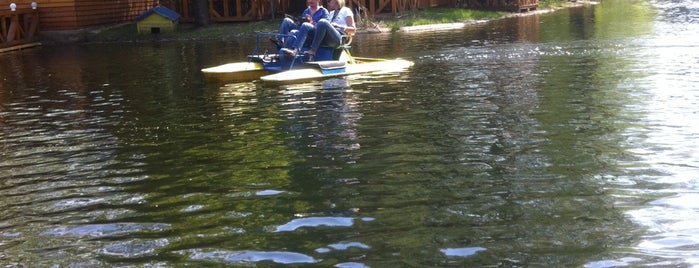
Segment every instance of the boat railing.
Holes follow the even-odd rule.
[[[295,35],[266,32],[258,32],[256,39],[256,45],[254,50],[252,54],[255,55],[261,55],[268,56],[270,53],[269,46],[263,49],[264,44],[271,44],[277,42],[280,40],[285,39],[285,42],[291,42],[295,40]],[[277,50],[274,54],[279,51],[277,46],[273,48]],[[280,46],[283,46],[283,44],[279,43]],[[266,42],[269,40],[271,42]]]

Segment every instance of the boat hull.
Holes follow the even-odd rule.
[[[382,72],[394,72],[403,70],[412,66],[413,62],[402,59],[395,59],[391,60],[385,59],[361,58],[354,58],[355,62],[346,64],[344,70],[336,72],[326,72],[311,63],[307,64],[312,66],[280,72],[260,77],[261,81],[271,84],[282,84],[295,83],[340,76],[344,76],[356,74]]]
[[[256,46],[252,53],[248,55],[246,62],[230,63],[218,66],[202,69],[203,74],[208,81],[233,82],[261,81],[266,83],[279,84],[293,83],[326,78],[365,73],[384,72],[394,72],[409,68],[414,63],[401,59],[383,59],[352,57],[347,44],[336,47],[319,47],[312,58],[303,53],[311,48],[302,48],[295,57],[274,51],[281,51],[274,41],[284,36],[274,33],[258,33],[257,37]],[[294,38],[291,34],[285,38]],[[274,42],[264,42],[268,39]]]
[[[236,63],[230,63],[208,68],[202,69],[202,72],[207,80],[221,82],[243,82],[256,80],[263,76],[270,74],[270,72],[265,69],[263,64],[258,62],[238,62]]]

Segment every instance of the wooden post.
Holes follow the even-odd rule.
[[[228,17],[230,16],[229,7],[229,2],[228,0],[224,0],[223,3],[223,15],[224,17]]]
[[[37,9],[34,9],[31,16],[31,20],[28,29],[28,33],[27,35],[30,40],[34,39],[34,38],[38,33],[39,17],[38,13],[39,14]]]
[[[1,31],[0,34],[0,42],[1,40],[3,44],[4,43],[6,42],[6,36],[7,30],[6,19],[4,16],[0,16]]]
[[[270,3],[271,18],[274,19],[275,19],[275,14],[276,12],[275,8],[276,0],[271,0]]]
[[[15,40],[17,33],[17,28],[19,23],[18,16],[16,13],[16,11],[12,12],[10,25],[9,26],[7,33],[6,39],[6,43],[11,43]]]

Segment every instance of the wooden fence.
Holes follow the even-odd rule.
[[[212,21],[217,22],[253,21],[274,15],[287,13],[290,14],[294,12],[290,7],[290,1],[304,1],[303,7],[305,8],[305,0],[208,0],[209,8],[209,13]],[[380,13],[392,13],[393,15],[416,8],[421,8],[430,6],[445,5],[442,3],[454,1],[452,0],[348,0],[347,5],[354,10],[361,10],[364,14],[361,15],[373,16]],[[194,21],[194,13],[192,9],[192,0],[160,0],[160,3],[177,12],[182,16],[180,20],[184,22],[190,22]],[[327,2],[323,0],[320,2]],[[296,10],[299,12],[303,10]]]
[[[19,48],[23,46],[30,45],[38,40],[39,22],[39,17],[38,8],[33,9],[28,7],[26,8],[17,8],[13,12],[9,9],[0,11],[0,23],[2,32],[0,34],[0,49],[5,49],[10,47]]]
[[[272,12],[270,0],[208,0],[210,19],[215,22],[236,22],[251,21],[261,19],[267,14]],[[194,22],[194,13],[192,0],[172,0],[174,1],[160,0],[161,4],[177,12],[181,15],[180,21],[185,22]],[[279,0],[274,0],[277,7],[279,7]]]

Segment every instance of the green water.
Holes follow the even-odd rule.
[[[699,95],[697,35],[699,8],[692,2],[604,1],[598,5],[481,24],[463,29],[439,32],[357,35],[352,49],[355,56],[408,58],[416,66],[402,73],[357,76],[286,86],[270,86],[259,83],[207,84],[198,70],[242,58],[252,47],[245,42],[109,44],[49,46],[2,55],[0,94],[0,263],[10,266],[46,267],[163,266],[354,267],[551,267],[631,265],[695,266],[699,245],[696,208],[699,149],[693,142],[699,129],[695,120]]]

